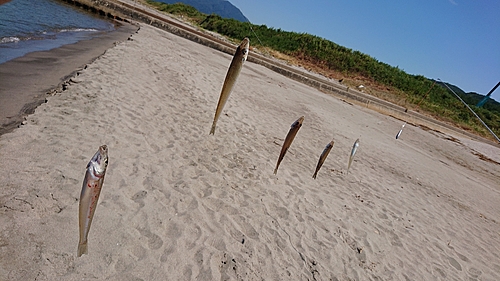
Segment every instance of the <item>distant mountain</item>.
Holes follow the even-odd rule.
[[[215,14],[220,16],[223,18],[230,18],[235,19],[242,22],[250,22],[243,14],[240,10],[228,1],[224,0],[156,0],[156,1],[168,4],[183,3],[191,6],[195,8],[199,11],[206,14]]]
[[[468,104],[471,106],[476,106],[485,96],[486,95],[476,93],[474,92],[469,92],[467,93],[457,86],[449,83],[442,82],[438,82],[436,83],[446,89],[445,83],[447,85]],[[490,98],[486,102],[483,107],[491,111],[497,112],[497,114],[500,114],[500,103],[495,100]]]

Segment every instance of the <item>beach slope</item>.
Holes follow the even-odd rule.
[[[138,33],[107,51],[76,76],[66,90],[51,97],[27,117],[26,124],[0,138],[0,280],[413,280],[500,280],[500,224],[499,149],[476,141],[407,124],[400,139],[394,139],[403,122],[348,103],[291,80],[254,63],[246,62],[218,123],[216,136],[209,133],[218,98],[231,56],[148,26],[141,26]],[[88,254],[77,259],[78,233],[78,202],[86,165],[99,146],[104,144],[109,148],[109,165],[88,239]],[[281,165],[278,175],[273,175],[274,166],[290,124],[301,116],[305,116],[303,124]],[[335,143],[316,180],[311,177],[324,146],[333,139]],[[358,137],[360,145],[348,174],[346,170],[351,148]]]
[[[137,27],[125,22],[117,22],[115,31],[105,33],[88,40],[84,40],[47,51],[41,51],[29,53],[22,57],[0,64],[0,135],[9,132],[18,127],[27,115],[33,113],[36,107],[44,102],[49,92],[62,88],[62,84],[79,70],[119,42],[125,40],[136,31]]]

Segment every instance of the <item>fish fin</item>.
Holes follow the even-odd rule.
[[[78,252],[77,256],[79,257],[84,254],[88,254],[88,247],[87,243],[82,243],[84,244],[79,244],[78,247]]]

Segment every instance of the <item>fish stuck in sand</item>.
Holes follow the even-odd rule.
[[[274,172],[274,174],[277,174],[277,170],[287,151],[295,137],[298,131],[302,125],[304,118],[304,116],[302,116],[292,124],[283,144]]]
[[[397,140],[399,138],[402,132],[404,127],[405,127],[406,123],[406,121],[402,126],[399,132],[397,133],[396,138]]]
[[[326,158],[330,152],[334,144],[334,143],[333,139],[331,142],[327,144],[327,145],[320,156],[315,172],[312,177],[315,179],[316,179],[317,174],[324,162]]]
[[[249,50],[249,38],[244,38],[240,45],[237,48],[226,75],[221,92],[210,133],[214,135],[215,131],[216,124],[224,106],[230,94],[241,71],[243,64],[247,59],[248,54]]]
[[[99,197],[103,183],[106,170],[108,163],[108,149],[106,145],[102,145],[95,154],[87,165],[86,171],[81,192],[79,206],[79,224],[80,236],[77,256],[79,257],[83,254],[88,254],[87,241],[88,235]]]
[[[347,174],[348,174],[350,166],[351,166],[354,156],[359,146],[359,139],[357,139],[354,144],[352,149],[351,152],[350,156],[347,170]]]

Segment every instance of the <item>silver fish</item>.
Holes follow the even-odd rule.
[[[402,126],[402,127],[398,133],[397,132],[396,139],[398,139],[399,138],[402,132],[404,127],[405,127],[406,123],[405,122]]]
[[[359,139],[357,139],[354,144],[350,155],[347,171],[347,175],[348,174],[350,166],[351,166],[354,156],[359,146]]]
[[[312,176],[315,180],[317,175],[317,174],[327,157],[331,150],[334,144],[334,143],[333,139],[331,142],[327,144],[327,145],[320,156],[319,161],[318,161],[314,175]]]
[[[87,239],[90,228],[97,204],[103,183],[106,170],[108,163],[108,149],[106,145],[102,145],[95,154],[87,165],[86,171],[81,192],[79,206],[79,224],[80,236],[77,255],[79,257],[83,254],[88,254]]]
[[[287,151],[295,137],[298,131],[302,125],[304,118],[304,116],[302,116],[292,124],[283,144],[274,172],[274,174],[277,174],[277,170]]]
[[[221,92],[210,133],[214,135],[215,131],[216,124],[224,106],[230,94],[241,71],[243,64],[247,59],[248,54],[249,50],[249,39],[245,37],[237,48],[226,75]]]

